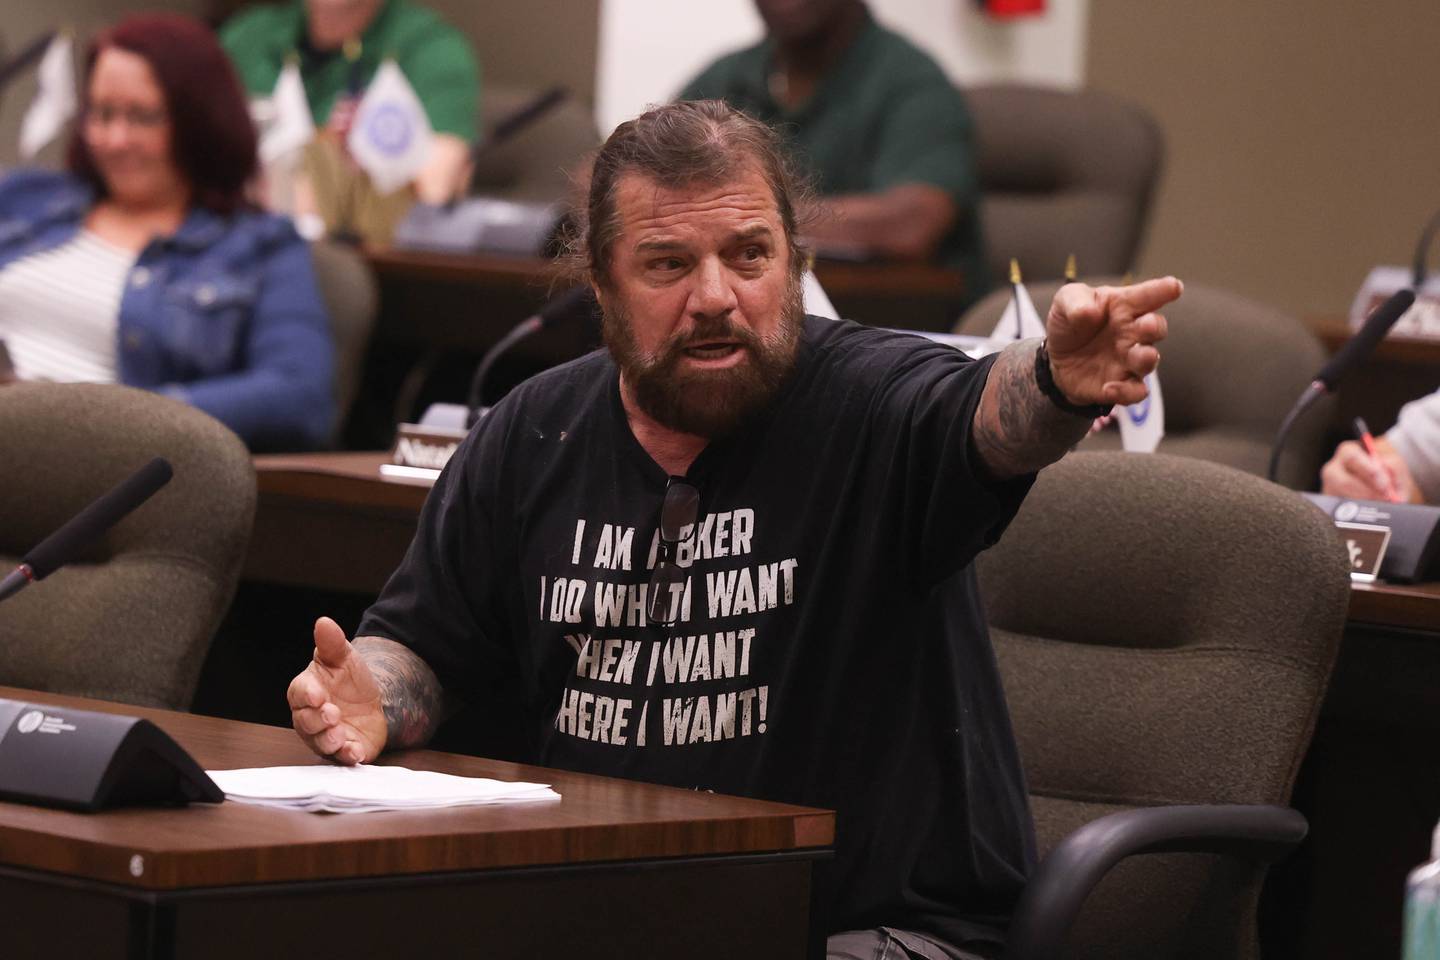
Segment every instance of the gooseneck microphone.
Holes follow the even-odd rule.
[[[498,120],[486,136],[472,147],[472,159],[478,159],[488,150],[499,146],[532,125],[565,100],[570,94],[564,86],[554,86],[545,90]]]
[[[1361,329],[1328,361],[1301,395],[1282,422],[1273,445],[1267,476],[1273,483],[1276,479],[1280,457],[1289,433],[1297,419],[1322,396],[1334,392],[1340,382],[1350,371],[1364,362],[1382,339],[1414,302],[1415,291],[1405,287],[1392,295],[1374,310]]]
[[[1412,271],[1412,285],[1417,292],[1423,287],[1428,274],[1427,263],[1428,252],[1437,234],[1440,230],[1440,210],[1431,217],[1417,241]]]
[[[1398,291],[1376,308],[1359,331],[1345,343],[1316,376],[1316,381],[1323,385],[1325,392],[1334,392],[1342,378],[1365,360],[1394,325],[1415,301],[1414,289],[1405,288]]]
[[[0,600],[4,600],[32,582],[41,580],[69,561],[83,546],[98,537],[147,500],[171,479],[173,471],[169,462],[157,456],[114,488],[102,495],[26,554],[17,568],[0,581]]]
[[[467,398],[467,429],[474,426],[479,418],[483,397],[483,387],[491,369],[498,358],[521,340],[555,322],[577,314],[582,311],[587,315],[593,310],[595,303],[592,290],[588,284],[581,284],[570,288],[550,300],[535,314],[521,321],[485,352],[472,379]]]

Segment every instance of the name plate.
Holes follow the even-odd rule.
[[[224,794],[177,742],[149,721],[140,718],[0,699],[0,800],[89,811],[129,805],[224,801]]]
[[[1399,582],[1412,582],[1434,578],[1440,553],[1440,507],[1343,498],[1304,492],[1305,497],[1330,516],[1347,542],[1354,541],[1351,551],[1352,571],[1363,568],[1354,566],[1357,547],[1366,558],[1376,551],[1374,536],[1365,531],[1378,528],[1388,532],[1388,538],[1376,558],[1373,576]]]
[[[1377,306],[1397,291],[1410,285],[1412,281],[1411,270],[1407,267],[1381,266],[1373,268],[1352,302],[1349,320],[1351,330],[1358,330]],[[1440,279],[1433,276],[1416,292],[1415,302],[1399,319],[1391,330],[1393,335],[1435,340],[1440,338]]]
[[[1334,524],[1344,537],[1349,557],[1352,581],[1372,582],[1377,579],[1391,535],[1390,529],[1384,526],[1346,522],[1337,520]]]
[[[436,427],[424,427],[414,424],[401,424],[398,428],[395,443],[391,451],[391,462],[380,466],[381,475],[391,479],[428,485],[432,485],[466,435],[466,431]]]

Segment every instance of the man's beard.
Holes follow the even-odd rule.
[[[781,306],[780,322],[772,335],[764,338],[726,317],[702,322],[685,333],[671,336],[652,357],[643,355],[635,339],[628,310],[618,301],[603,312],[602,333],[605,342],[637,404],[646,414],[665,427],[688,434],[711,438],[727,435],[770,402],[793,367],[804,316],[803,299],[798,276],[788,281]],[[682,366],[687,346],[714,340],[734,340],[746,354],[745,360],[732,368],[698,369]]]

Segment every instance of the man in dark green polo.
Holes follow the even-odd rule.
[[[719,59],[685,87],[679,99],[720,99],[782,130],[820,191],[826,211],[806,232],[820,250],[866,256],[928,259],[965,271],[967,295],[980,296],[986,284],[977,211],[978,195],[971,121],[962,97],[934,61],[907,40],[877,24],[861,0],[755,0],[768,34],[762,42]]]
[[[438,204],[453,197],[464,188],[469,168],[469,147],[478,137],[479,66],[467,39],[433,12],[404,0],[295,0],[277,5],[257,5],[238,14],[221,29],[220,38],[251,96],[270,97],[287,58],[296,57],[314,123],[325,135],[318,139],[339,154],[360,97],[384,59],[393,59],[421,101],[435,135],[425,167],[417,174],[412,191],[389,205],[403,209],[415,198]],[[310,157],[306,164],[311,176],[332,182],[354,168],[339,157]],[[317,195],[342,189],[338,183],[314,183]],[[325,196],[317,196],[320,207],[325,205]]]

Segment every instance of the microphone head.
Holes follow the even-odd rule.
[[[34,580],[40,580],[68,561],[85,545],[98,537],[147,500],[173,477],[173,468],[165,458],[155,457],[117,486],[99,497],[78,514],[26,554],[21,561],[31,569]]]
[[[166,459],[158,456],[153,458],[133,476],[143,478],[143,483],[154,486],[145,496],[147,498],[170,481],[174,475],[173,465]]]
[[[1342,378],[1351,370],[1363,363],[1390,329],[1411,306],[1415,299],[1415,292],[1408,288],[1397,291],[1374,310],[1359,331],[1346,342],[1317,375],[1315,379],[1324,385],[1327,392],[1333,392]]]

